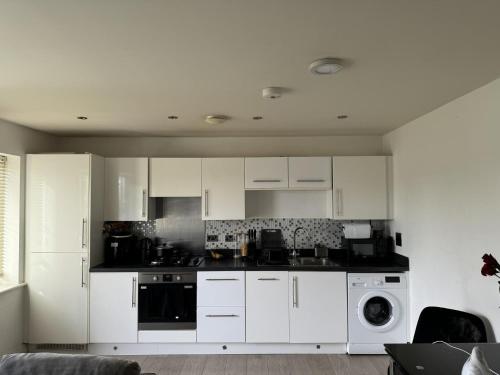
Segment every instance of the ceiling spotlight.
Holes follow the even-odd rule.
[[[77,116],[77,119],[82,120],[86,120],[89,118],[85,116]]]
[[[309,69],[311,73],[319,75],[324,75],[333,74],[341,70],[343,67],[341,60],[336,58],[323,58],[314,61],[309,65]]]
[[[253,116],[252,119],[255,120],[261,120],[264,118],[261,116]]]
[[[212,125],[218,125],[223,123],[229,119],[229,117],[224,115],[209,115],[205,116],[205,122],[206,122]]]
[[[178,119],[178,116],[172,115],[171,115],[167,117],[169,120],[174,120]]]
[[[339,115],[338,114],[337,119],[347,119],[348,117],[348,115],[342,114],[343,115]]]

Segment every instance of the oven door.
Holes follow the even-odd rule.
[[[196,329],[196,283],[161,283],[159,284],[139,284],[138,323],[139,330],[177,330]]]

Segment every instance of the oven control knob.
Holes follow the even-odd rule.
[[[158,276],[153,276],[153,281],[158,281],[159,280]]]
[[[181,279],[182,279],[180,275],[178,275],[175,277],[176,281],[181,281]]]

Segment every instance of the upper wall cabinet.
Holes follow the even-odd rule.
[[[387,172],[388,157],[384,156],[349,156],[345,157],[333,157],[333,203],[334,219],[347,220],[388,219],[388,195]]]
[[[289,169],[289,188],[293,189],[322,190],[329,190],[332,186],[332,176],[331,157],[288,157]]]
[[[201,174],[202,163],[200,158],[150,158],[150,197],[201,197]]]
[[[288,157],[253,157],[251,158],[245,158],[245,189],[284,189],[288,188]]]
[[[148,219],[148,158],[105,158],[105,198],[104,221],[144,221]]]
[[[244,158],[208,158],[202,160],[202,220],[245,220],[244,162]]]

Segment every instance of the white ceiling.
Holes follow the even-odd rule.
[[[301,135],[382,134],[419,116],[500,76],[500,1],[492,0],[229,0],[2,0],[0,15],[0,118],[61,135]],[[334,76],[314,76],[306,70],[311,60],[329,56],[343,58],[349,65]],[[277,101],[262,100],[261,89],[267,86],[282,86],[290,90]],[[216,126],[205,124],[202,117],[210,113],[229,115],[232,121]],[[337,120],[339,114],[349,114],[348,120]],[[89,116],[87,121],[75,120],[78,115]],[[253,115],[264,116],[262,121],[250,120]],[[178,115],[178,120],[168,120],[167,115]]]

